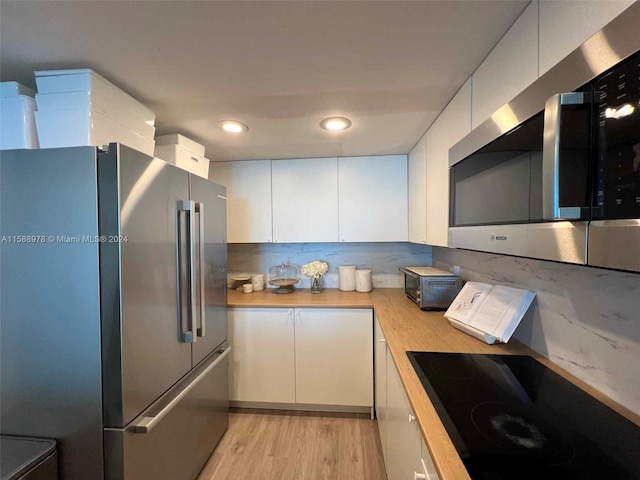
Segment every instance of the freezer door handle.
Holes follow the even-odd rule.
[[[205,298],[205,280],[204,243],[205,237],[204,232],[205,228],[204,221],[204,203],[195,203],[195,210],[199,218],[199,265],[200,287],[200,326],[197,330],[197,336],[204,337],[206,333],[205,328],[206,323],[205,318],[206,305]]]
[[[194,223],[195,203],[190,200],[180,200],[178,207],[178,212],[186,212],[188,217],[187,236],[187,254],[188,278],[187,282],[188,286],[188,299],[189,299],[187,319],[188,330],[182,332],[183,337],[182,341],[186,343],[194,343],[197,339],[194,316],[195,318],[196,305],[194,288],[195,284],[194,261]],[[182,266],[183,260],[180,254],[179,257],[178,274],[180,281],[179,286],[180,311],[182,312],[182,293],[184,286],[180,284],[182,281]],[[179,239],[178,248],[181,252],[181,239]]]
[[[180,401],[207,376],[209,372],[222,362],[226,356],[230,353],[231,347],[229,346],[210,364],[186,387],[178,394],[174,397],[156,414],[152,416],[143,416],[136,422],[132,425],[131,432],[138,434],[147,434],[167,416]]]

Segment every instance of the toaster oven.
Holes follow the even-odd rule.
[[[404,267],[399,269],[404,275],[404,283],[405,295],[419,306],[423,310],[443,310],[448,308],[457,295],[463,285],[463,280],[459,277],[449,272],[430,267]]]

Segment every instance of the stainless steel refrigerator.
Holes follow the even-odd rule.
[[[226,188],[116,143],[105,151],[92,147],[0,152],[0,424],[2,434],[56,438],[58,442],[61,480],[92,480],[195,479],[228,425],[226,272]]]

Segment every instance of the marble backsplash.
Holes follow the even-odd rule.
[[[640,358],[640,274],[636,274],[595,268],[439,247],[433,247],[433,267],[447,269],[455,264],[461,267],[461,276],[466,280],[506,285],[531,290],[537,294],[532,306],[513,336],[637,414],[640,414],[640,376],[637,369]]]
[[[300,243],[228,244],[228,273],[268,273],[270,267],[286,262],[298,266],[300,283],[295,287],[300,288],[310,288],[310,279],[301,274],[301,266],[315,260],[323,260],[329,264],[329,271],[324,278],[324,288],[338,288],[338,265],[355,265],[359,268],[372,268],[372,283],[374,288],[404,288],[403,277],[397,269],[403,266],[413,266],[432,265],[431,247],[423,245],[407,243],[389,243]]]

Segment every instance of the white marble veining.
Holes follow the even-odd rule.
[[[286,262],[298,266],[300,283],[297,288],[310,288],[310,279],[301,274],[301,266],[315,260],[323,260],[329,264],[329,271],[324,277],[324,287],[329,288],[338,288],[338,265],[355,265],[359,268],[367,268],[372,270],[372,283],[374,288],[403,288],[404,280],[397,268],[404,266],[432,265],[431,247],[422,245],[407,243],[294,243],[290,244],[272,243],[264,244],[228,244],[228,272],[268,273],[270,267]]]
[[[513,286],[530,290],[538,294],[532,306],[513,336],[634,412],[640,415],[640,376],[637,365],[640,361],[640,274],[631,273],[470,251],[433,247],[433,261],[435,267],[446,269],[454,265],[461,265],[461,276],[466,280]]]

